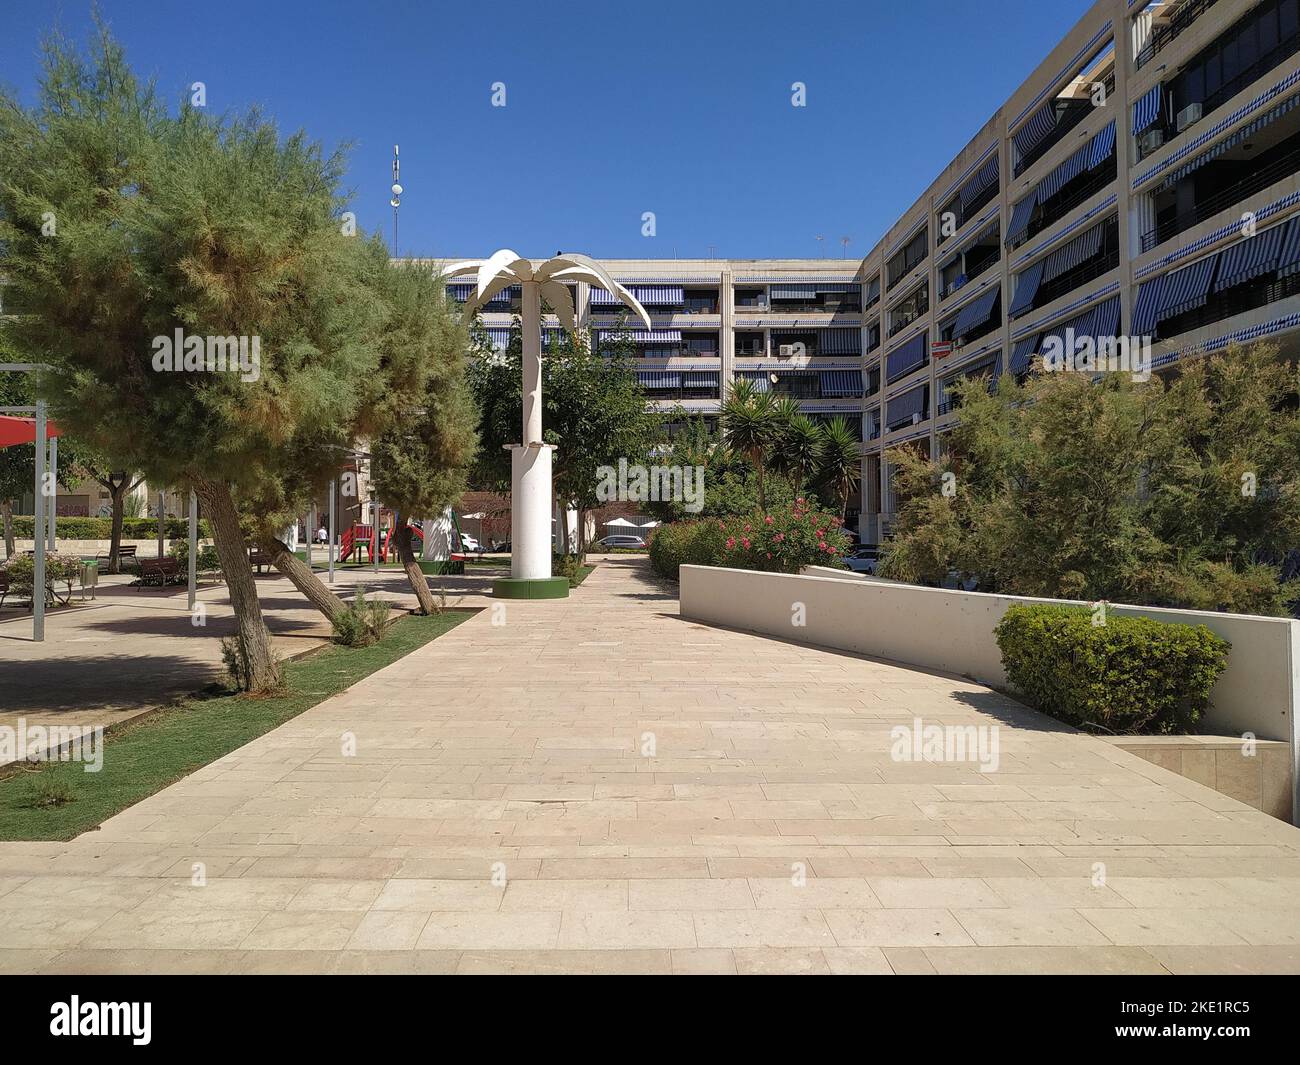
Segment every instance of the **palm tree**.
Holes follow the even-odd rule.
[[[790,476],[795,497],[802,495],[802,487],[808,476],[818,468],[825,448],[825,436],[820,425],[804,413],[797,413],[785,426],[779,447],[781,468]]]
[[[850,497],[861,478],[861,458],[859,441],[844,418],[835,418],[821,428],[823,448],[818,469],[819,478],[829,487],[838,499],[841,517],[846,517]]]
[[[758,507],[765,510],[765,466],[778,432],[778,422],[771,394],[767,392],[757,392],[750,381],[743,379],[732,384],[723,406],[721,417],[726,441],[729,447],[746,456],[754,467],[757,478]]]

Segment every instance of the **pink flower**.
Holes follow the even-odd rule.
[[[735,537],[729,537],[726,542],[726,545],[729,550],[735,548],[736,542]]]
[[[742,543],[743,547],[747,550],[751,548],[751,541],[747,538],[742,538]]]
[[[765,524],[771,525],[775,522],[772,516],[768,515],[765,519]]]
[[[784,541],[785,537],[785,533],[778,533],[775,537],[775,541],[779,543]]]
[[[744,531],[748,533],[749,532],[750,532],[752,527],[748,522],[744,526]]]
[[[767,552],[766,555],[767,560],[771,560],[773,555],[769,552]]]
[[[801,507],[805,505],[806,501],[804,497],[800,497],[796,499],[796,503]]]

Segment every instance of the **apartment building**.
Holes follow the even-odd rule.
[[[882,293],[863,321],[864,334],[885,337],[879,349],[864,349],[865,427],[861,535],[872,541],[888,533],[895,503],[886,451],[907,441],[935,454],[959,415],[948,389],[965,375],[1025,374],[1050,337],[1072,330],[1076,336],[1150,338],[1153,366],[1168,371],[1184,359],[1264,337],[1276,341],[1289,359],[1300,350],[1300,0],[1099,0],[861,262],[862,290]]]

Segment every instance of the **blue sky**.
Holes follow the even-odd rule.
[[[262,103],[286,132],[301,127],[330,147],[351,140],[349,183],[360,225],[393,234],[388,199],[393,144],[400,144],[405,193],[399,221],[402,254],[479,256],[504,245],[534,257],[568,249],[605,257],[707,257],[723,257],[820,256],[839,256],[865,254],[1089,6],[1087,0],[905,0],[830,0],[815,4],[754,0],[657,0],[653,3],[432,2],[101,0],[100,7],[135,68],[176,101],[194,80],[206,83],[209,108],[222,111]],[[0,0],[0,80],[30,100],[37,76],[40,38],[54,26],[83,41],[91,24],[89,0]],[[798,80],[807,86],[807,106],[791,106],[791,85]],[[657,235],[642,236],[642,214],[654,211]],[[492,84],[504,82],[506,107],[492,107]]]

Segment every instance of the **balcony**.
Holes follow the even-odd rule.
[[[1095,256],[1069,271],[1042,284],[1038,290],[1030,310],[1036,310],[1046,306],[1079,287],[1116,268],[1119,262],[1119,252],[1117,248]]]
[[[1154,26],[1150,39],[1138,53],[1135,59],[1136,69],[1141,69],[1154,57],[1171,44],[1207,10],[1215,4],[1217,0],[1192,0],[1177,11],[1168,21]]]
[[[1141,235],[1142,252],[1150,251],[1162,243],[1282,180],[1300,172],[1300,141],[1293,147],[1289,147],[1275,159],[1230,185],[1202,198],[1190,209],[1163,217],[1154,228]],[[1300,135],[1294,135],[1289,141],[1297,141]]]
[[[973,265],[968,266],[967,270],[941,286],[939,299],[945,299],[979,277],[1001,261],[1000,249],[995,249],[995,253],[980,260]]]
[[[1036,215],[1022,235],[1010,243],[1008,247],[1019,247],[1069,214],[1115,181],[1117,169],[1113,154],[1108,162],[1091,171],[1087,171],[1067,184],[1054,196],[1040,206]]]
[[[1300,296],[1300,272],[1278,280],[1270,280],[1266,277],[1210,296],[1205,305],[1164,321],[1157,326],[1156,335],[1158,339],[1165,340],[1283,300],[1293,300]]]
[[[1014,176],[1019,177],[1034,164],[1064,139],[1067,134],[1081,123],[1085,118],[1094,113],[1095,109],[1090,98],[1080,100],[1068,100],[1051,133],[1017,162],[1014,169]],[[1115,80],[1113,72],[1102,82],[1107,100],[1113,95],[1115,88]]]

